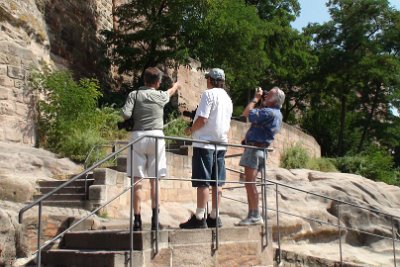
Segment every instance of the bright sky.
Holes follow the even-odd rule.
[[[300,31],[304,27],[311,22],[315,22],[322,23],[329,20],[330,18],[327,7],[325,5],[327,1],[323,0],[298,0],[300,4],[301,8],[301,12],[300,16],[296,20],[296,21],[292,23],[292,26]],[[400,10],[400,0],[389,0],[390,4],[398,10]]]

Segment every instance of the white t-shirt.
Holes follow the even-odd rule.
[[[206,123],[202,128],[192,133],[192,138],[202,140],[228,143],[228,136],[233,108],[232,100],[223,88],[211,88],[213,89],[208,89],[202,93],[200,102],[194,120],[195,121],[200,116],[208,119]],[[192,146],[209,149],[215,149],[215,145],[196,143],[194,142]],[[226,150],[226,146],[218,146],[216,150]]]

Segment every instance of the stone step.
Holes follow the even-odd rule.
[[[215,228],[209,228],[207,229],[184,229],[175,231],[171,231],[169,237],[169,241],[171,245],[179,244],[182,245],[190,245],[204,243],[211,243],[215,235]],[[250,226],[248,227],[225,227],[219,228],[219,242],[231,242],[254,241],[260,241],[261,226]]]
[[[45,180],[47,181],[38,181],[38,186],[41,187],[51,187],[55,188],[65,183],[67,181],[65,180],[49,181]],[[85,179],[80,179],[73,181],[70,185],[69,183],[68,187],[84,187],[86,183],[87,186],[93,185],[94,179],[90,178],[85,181]]]
[[[193,229],[189,230],[171,229],[159,231],[159,239],[158,254],[155,250],[155,231],[148,231],[134,232],[133,243],[134,248],[133,255],[133,266],[202,266],[206,267],[217,266],[270,266],[273,262],[273,246],[262,247],[261,226],[252,227],[224,227],[219,229],[219,248],[215,248],[215,239],[216,229]],[[44,251],[42,255],[42,261],[46,267],[55,266],[73,266],[77,267],[90,266],[110,266],[121,267],[130,266],[129,257],[130,233],[126,230],[122,231],[108,230],[97,230],[95,231],[79,231],[66,233],[61,243],[63,248]]]
[[[59,194],[58,192],[54,194],[53,194],[46,198],[46,201],[54,201],[52,200],[61,201],[73,201],[71,200],[78,201],[82,201],[86,200],[86,194],[82,193],[68,194]],[[35,195],[34,197],[34,201],[35,200],[43,196],[44,195]]]
[[[42,254],[42,262],[44,266],[71,267],[71,266],[78,267],[87,267],[91,266],[96,267],[109,267],[130,266],[126,263],[129,262],[130,252],[128,251],[120,251],[78,250],[59,249],[57,250],[44,251]],[[143,253],[139,251],[133,251],[133,266],[143,266]]]
[[[79,249],[102,250],[130,250],[130,232],[127,230],[93,230],[91,231],[80,231],[65,233],[63,240],[63,248],[70,249]],[[133,233],[133,250],[144,250],[152,248],[152,242],[155,238],[155,231],[142,231]],[[159,247],[166,247],[168,243],[168,231],[159,231]]]
[[[82,186],[67,186],[69,187],[65,187],[56,192],[58,194],[80,194],[85,193],[85,188]],[[44,194],[46,194],[50,192],[56,188],[54,187],[39,187],[38,189],[39,193]]]

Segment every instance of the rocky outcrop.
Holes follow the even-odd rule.
[[[27,221],[22,225],[18,223],[18,212],[26,203],[31,200],[36,190],[36,181],[41,180],[62,179],[70,175],[82,171],[80,166],[65,158],[59,158],[54,154],[48,151],[42,149],[38,149],[23,145],[4,142],[0,142],[0,266],[11,266],[11,263],[17,258],[28,256],[28,251],[34,251],[36,242],[35,230],[37,227],[37,211],[26,216]],[[53,210],[46,213],[56,216],[48,220],[47,225],[51,224],[55,227],[48,227],[46,233],[50,236],[54,236],[53,232],[48,233],[53,228],[57,233],[59,226],[71,216],[68,211],[64,211],[59,214]]]
[[[50,59],[48,49],[49,43],[46,26],[43,19],[42,15],[36,7],[34,0],[20,1],[5,0],[0,2],[0,24],[2,29],[0,32],[0,121],[2,121],[0,128],[0,141],[4,141],[22,143],[31,145],[35,143],[36,131],[34,123],[35,113],[35,94],[28,88],[27,83],[30,73],[35,66],[38,66],[40,61],[49,62]]]
[[[390,238],[393,234],[398,237],[400,211],[400,188],[369,180],[357,175],[338,173],[325,173],[303,169],[289,170],[278,168],[270,168],[267,173],[270,181],[280,183],[278,187],[272,184],[268,185],[268,224],[273,229],[272,236],[276,247],[278,239],[278,229],[284,259],[300,266],[316,266],[305,262],[325,262],[337,263],[340,259],[339,236],[342,243],[342,255],[346,266],[393,266],[393,245]],[[22,204],[0,201],[2,227],[0,238],[7,241],[7,248],[0,246],[0,250],[4,251],[0,260],[9,262],[16,257],[24,256],[34,249],[36,243],[37,211],[33,210],[24,217],[24,223],[21,227],[15,223],[18,210],[22,207]],[[246,194],[244,188],[228,189],[236,185],[226,184],[220,209],[223,226],[232,226],[247,214]],[[173,202],[166,197],[160,204],[160,222],[165,226],[178,228],[180,223],[186,220],[195,208],[195,202]],[[86,214],[76,209],[44,208],[43,221],[45,238],[49,238],[71,223],[70,218],[77,218]],[[151,214],[151,204],[149,200],[142,205],[142,216],[144,225],[149,225]],[[129,207],[120,206],[120,219],[129,217]],[[93,221],[84,226],[85,229],[95,229],[103,226]],[[279,220],[279,229],[277,225],[276,200],[278,198]],[[392,231],[392,218],[384,215],[384,212],[398,217],[393,217],[393,232]],[[160,183],[170,183],[161,179]],[[303,256],[286,256],[290,254]]]
[[[22,230],[22,226],[18,223],[17,218],[17,210],[22,206],[12,202],[0,201],[0,266],[10,266],[16,258],[23,257],[27,256],[28,251],[23,241]]]
[[[28,80],[33,68],[39,68],[44,63],[54,68],[72,68],[79,76],[92,77],[99,74],[99,61],[101,57],[101,30],[112,28],[112,18],[111,14],[112,0],[75,1],[23,0],[25,1],[12,0],[0,1],[0,119],[2,123],[0,127],[0,141],[4,141],[34,145],[37,138],[35,126],[35,109],[36,97],[29,86]]]
[[[72,174],[81,172],[81,166],[80,166],[65,158],[58,158],[52,153],[46,150],[33,148],[28,146],[4,142],[0,142],[0,200],[4,200],[18,202],[25,202],[30,200],[34,194],[37,180],[47,180],[56,178],[60,179],[65,178]]]

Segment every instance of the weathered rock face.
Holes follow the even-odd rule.
[[[276,198],[279,206],[279,229],[282,249],[319,258],[335,261],[339,261],[339,236],[341,237],[343,258],[345,262],[355,263],[364,266],[393,266],[392,241],[383,237],[398,236],[400,222],[397,217],[393,218],[393,233],[392,229],[392,218],[369,210],[378,210],[383,213],[389,213],[400,217],[400,188],[369,180],[357,175],[337,173],[325,173],[303,169],[291,170],[276,168],[270,168],[267,173],[269,179],[281,183],[277,189],[272,185],[268,185],[268,223],[273,229],[273,238],[276,243],[278,239],[276,208]],[[33,210],[24,217],[24,231],[17,223],[17,214],[23,205],[22,203],[0,201],[0,248],[3,252],[0,257],[0,263],[9,263],[16,257],[24,256],[35,249],[37,220],[36,218],[37,210]],[[37,177],[44,177],[67,171],[69,164],[60,162],[49,164],[45,162],[57,161],[51,153],[42,150],[34,151],[24,147],[15,152],[17,145],[13,145],[0,143],[0,151],[10,151],[10,154],[31,155],[32,161],[22,164],[21,160],[14,158],[7,164],[2,165],[1,169],[14,169],[16,165],[22,166],[15,180],[20,180],[33,174]],[[224,190],[220,211],[224,227],[232,226],[247,214],[246,194],[244,188]],[[166,198],[161,200],[160,213],[160,223],[176,228],[189,217],[189,212],[195,209],[195,202],[173,202]],[[45,227],[44,232],[46,238],[50,238],[58,231],[58,227],[65,227],[68,222],[67,217],[78,217],[85,214],[80,211],[69,209],[49,208],[44,210]],[[149,224],[151,215],[151,205],[149,201],[142,204],[142,216],[144,224]],[[129,208],[120,206],[121,215],[129,217]],[[362,209],[338,202],[333,199],[358,205]],[[30,157],[20,156],[25,160]],[[87,229],[94,228],[90,224]],[[399,245],[396,241],[397,253]],[[161,179],[160,183],[168,182]],[[19,191],[27,190],[23,187]],[[226,187],[233,186],[227,183]],[[59,166],[54,168],[48,166]]]
[[[61,68],[73,68],[80,76],[92,77],[100,72],[99,63],[101,48],[101,30],[112,28],[111,0],[79,1],[70,1],[28,0],[24,1],[12,0],[5,0],[0,2],[0,122],[0,141],[14,142],[34,145],[36,138],[36,132],[34,123],[36,98],[28,84],[29,75],[33,68],[37,67],[42,63]]]
[[[393,245],[391,239],[392,235],[398,236],[400,221],[400,188],[379,182],[375,182],[357,175],[338,173],[325,173],[307,170],[293,170],[275,169],[270,172],[270,177],[275,177],[279,182],[314,194],[305,193],[283,186],[278,186],[278,202],[280,211],[302,216],[298,217],[286,214],[280,214],[279,219],[282,238],[282,248],[314,256],[337,261],[340,257],[339,237],[341,235],[343,260],[348,262],[359,263],[364,266],[393,266]],[[268,190],[269,207],[275,209],[276,189],[272,188]],[[271,221],[276,224],[276,216],[275,212],[269,212]],[[331,200],[335,199],[355,205],[360,206],[361,208]],[[398,216],[393,218],[383,213]],[[322,195],[329,198],[322,198],[317,195]],[[273,237],[277,238],[276,231]],[[381,212],[375,212],[370,210],[377,210]]]
[[[16,257],[23,257],[27,256],[27,249],[23,241],[22,232],[22,228],[16,219],[18,214],[14,211],[20,206],[14,204],[16,203],[0,201],[0,266],[11,266]]]
[[[41,179],[64,178],[69,175],[81,172],[81,167],[75,164],[68,159],[65,158],[61,159],[57,158],[54,154],[45,150],[33,148],[28,146],[4,142],[0,142],[0,200],[23,202],[29,201],[35,193],[36,181]]]
[[[49,44],[47,36],[46,27],[41,14],[36,7],[34,0],[20,1],[13,1],[7,0],[0,3],[1,28],[0,35],[0,121],[2,121],[0,128],[0,140],[29,144],[33,144],[35,140],[34,109],[34,96],[27,86],[27,80],[32,67],[37,66],[38,62],[42,60],[46,62],[50,59],[46,48]]]

